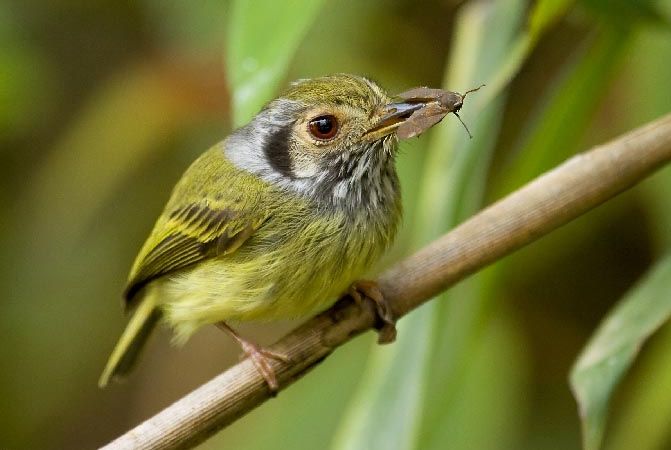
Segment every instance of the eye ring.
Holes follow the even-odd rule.
[[[318,140],[323,141],[327,141],[333,139],[339,130],[339,123],[337,118],[334,115],[326,114],[315,117],[308,122],[308,129],[311,135]]]

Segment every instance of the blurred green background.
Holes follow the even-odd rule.
[[[0,449],[71,449],[99,447],[236,362],[239,349],[215,328],[201,331],[182,350],[170,347],[168,331],[157,332],[135,373],[124,383],[99,391],[95,382],[125,322],[120,306],[120,295],[130,264],[181,173],[196,156],[246,120],[291,79],[348,71],[374,78],[392,93],[423,84],[462,92],[485,82],[488,86],[468,99],[462,113],[475,138],[470,141],[453,116],[420,138],[403,143],[398,165],[404,191],[407,218],[396,246],[378,270],[422,246],[482,207],[572,155],[671,111],[671,0],[601,0],[341,1],[77,1],[23,2],[11,0],[0,3],[0,243],[2,303],[0,307]],[[378,349],[373,332],[353,340],[295,385],[202,445],[203,449],[331,448],[336,449],[577,449],[580,445],[580,421],[567,379],[572,366],[600,322],[620,298],[648,300],[644,309],[659,319],[646,336],[670,314],[651,307],[671,298],[671,274],[666,263],[671,246],[671,168],[667,168],[632,190],[477,275],[400,321],[398,343]],[[607,449],[671,449],[671,330],[666,326],[652,337],[618,386],[619,376],[596,376],[596,384],[614,392],[604,442]],[[271,343],[295,323],[243,327],[243,331],[261,343]]]

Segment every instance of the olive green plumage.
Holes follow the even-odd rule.
[[[126,291],[126,305],[134,313],[100,380],[100,386],[129,369],[148,335],[159,318],[175,330],[177,342],[183,342],[201,326],[222,321],[244,321],[302,317],[327,307],[372,265],[392,242],[401,216],[399,188],[394,165],[397,142],[394,132],[399,119],[387,123],[384,115],[391,100],[377,85],[361,77],[341,74],[296,82],[281,96],[269,104],[249,123],[199,157],[177,183],[164,210],[132,266]]]

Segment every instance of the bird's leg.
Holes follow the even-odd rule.
[[[348,295],[358,304],[361,305],[364,297],[370,299],[375,306],[376,312],[382,324],[378,329],[378,344],[390,343],[395,341],[397,332],[395,325],[395,321],[388,304],[379,288],[378,284],[374,281],[366,280],[358,280],[351,285],[348,291]]]
[[[236,341],[241,347],[243,351],[243,356],[249,357],[257,370],[263,377],[268,385],[272,393],[277,392],[279,387],[275,372],[269,359],[273,359],[284,362],[289,362],[288,356],[282,353],[272,351],[261,347],[243,338],[224,321],[216,323],[217,327],[224,331]]]

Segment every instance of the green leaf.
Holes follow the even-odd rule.
[[[559,20],[573,4],[576,0],[542,0],[537,2],[530,16],[529,23],[530,30],[529,31],[532,41],[537,41],[547,29]]]
[[[522,147],[517,153],[509,170],[501,171],[503,177],[496,191],[498,196],[511,191],[536,176],[567,158],[579,148],[581,143],[580,139],[591,124],[589,119],[597,108],[612,79],[617,73],[617,69],[627,45],[630,41],[631,34],[618,28],[602,27],[580,51],[562,75],[554,88],[543,103],[544,108],[532,124]]]
[[[227,71],[233,94],[233,122],[236,127],[248,122],[274,94],[286,73],[288,66],[301,40],[312,23],[322,4],[321,0],[296,0],[285,2],[271,0],[265,1],[233,0],[232,9],[227,39]]]
[[[668,448],[669,430],[669,425],[671,421],[671,326],[667,322],[648,345],[644,353],[636,364],[636,369],[628,376],[633,378],[627,384],[629,388],[627,393],[618,405],[617,415],[613,419],[613,426],[609,428],[607,450],[659,450]]]
[[[579,406],[583,430],[583,441],[585,450],[596,450],[600,448],[604,435],[609,403],[614,390],[633,362],[643,343],[671,316],[671,253],[667,255],[655,265],[641,282],[623,299],[602,323],[583,351],[572,370],[570,377],[571,386]]]
[[[521,328],[514,318],[514,311],[501,304],[484,327],[479,327],[476,339],[469,339],[468,357],[459,361],[459,381],[448,397],[436,392],[427,393],[427,400],[442,408],[442,413],[436,422],[422,424],[422,441],[415,448],[424,450],[429,449],[468,449],[505,450],[522,448],[523,422],[527,412],[525,392],[529,384],[530,372],[526,345]]]
[[[418,437],[421,413],[422,384],[423,373],[420,369],[428,356],[427,347],[428,329],[421,326],[430,319],[431,309],[425,305],[398,324],[398,333],[402,338],[392,345],[378,348],[373,352],[357,391],[351,400],[349,409],[343,416],[343,420],[336,434],[331,448],[351,450],[362,449],[376,449],[397,450],[415,448]]]
[[[538,0],[529,14],[528,31],[519,34],[514,44],[510,45],[505,60],[501,61],[495,73],[489,77],[486,84],[488,88],[476,99],[476,104],[488,104],[501,93],[519,71],[526,60],[543,34],[566,13],[575,0]]]

